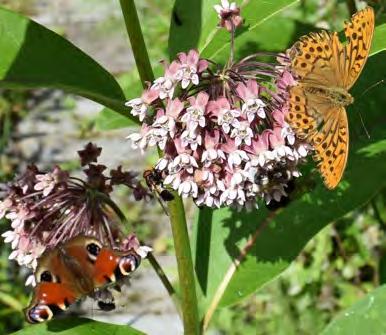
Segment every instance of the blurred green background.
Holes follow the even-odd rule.
[[[367,204],[328,226],[310,241],[294,263],[279,277],[239,305],[221,309],[217,312],[209,334],[315,334],[322,330],[338,312],[348,307],[372,290],[386,281],[385,235],[386,227],[386,190],[381,190]],[[55,91],[41,90],[23,92],[0,90],[0,182],[6,182],[30,162],[38,163],[43,168],[57,162],[69,170],[76,170],[80,167],[75,160],[75,151],[89,140],[97,139],[107,146],[113,143],[120,143],[126,133],[121,131],[102,131],[103,116],[99,112],[101,108],[72,96],[67,96]],[[131,88],[130,94],[139,93],[140,89],[117,1],[96,0],[88,1],[55,1],[54,5],[50,1],[38,0],[0,0],[0,5],[32,17],[68,38],[81,48],[92,55],[121,80],[123,86]],[[314,27],[336,30],[340,30],[344,19],[349,17],[351,1],[319,0],[301,0],[297,6],[289,8],[281,15],[285,33],[277,30],[276,40],[288,38],[278,44],[291,43],[292,23],[296,21],[296,29],[308,31]],[[27,274],[7,259],[11,249],[0,240],[0,335],[20,329],[24,322],[22,310],[28,303],[28,289],[23,286]],[[172,2],[167,0],[142,0],[137,3],[150,56],[155,68],[161,59],[167,59],[167,44]],[[170,233],[167,223],[157,224],[160,208],[155,204],[147,206],[126,201],[127,193],[123,189],[118,195],[118,199],[141,238],[146,241],[151,241],[158,255],[173,255]],[[46,133],[54,133],[58,125],[64,126],[60,135],[68,144],[67,153],[52,144],[52,138],[47,139],[45,132],[29,131],[27,136],[20,136],[37,120],[43,121]],[[386,2],[381,0],[367,1],[374,6],[379,22],[386,22]],[[140,170],[153,159],[138,163],[137,157],[119,155],[118,161],[123,160],[133,169]],[[256,43],[264,50],[277,51],[274,43],[268,45]],[[7,222],[3,219],[0,225],[0,234],[9,229]],[[190,206],[188,211],[191,216],[195,207]],[[112,159],[109,152],[106,160]],[[53,110],[57,113],[46,113]]]

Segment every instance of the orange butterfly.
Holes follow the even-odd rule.
[[[37,283],[32,300],[25,313],[28,322],[33,323],[43,322],[51,319],[55,313],[65,310],[70,305],[83,296],[91,294],[96,290],[116,281],[123,277],[127,276],[139,266],[141,258],[133,249],[126,252],[121,252],[105,247],[96,239],[92,237],[79,236],[74,238],[50,251],[45,252],[39,260],[39,264],[35,273],[35,278]]]
[[[315,148],[314,158],[317,162],[325,184],[330,189],[336,188],[341,179],[347,162],[349,137],[347,116],[345,107],[353,103],[354,99],[348,92],[358,78],[369,55],[374,29],[374,12],[372,8],[368,7],[354,14],[350,22],[346,22],[344,30],[347,42],[341,43],[336,32],[332,33],[324,31],[303,36],[290,50],[291,67],[298,80],[298,84],[290,89],[290,109],[287,117],[287,121],[299,137],[305,140]]]

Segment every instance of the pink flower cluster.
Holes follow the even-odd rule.
[[[263,198],[267,204],[274,198],[277,202],[286,194],[285,189],[289,180],[300,175],[297,167],[309,153],[307,145],[298,140],[285,120],[285,114],[288,109],[288,90],[295,82],[290,72],[283,66],[279,64],[274,65],[257,62],[254,55],[222,68],[212,62],[200,59],[197,51],[191,50],[188,54],[180,53],[177,60],[173,62],[166,68],[164,76],[155,80],[143,94],[141,98],[131,100],[127,103],[133,115],[138,115],[143,124],[139,133],[134,133],[128,136],[134,148],[144,149],[156,146],[163,150],[164,156],[158,161],[156,168],[163,173],[164,183],[184,197],[192,197],[198,206],[205,205],[211,207],[229,206],[251,208],[257,206],[256,199]]]
[[[0,200],[0,219],[4,217],[11,221],[11,229],[2,234],[5,243],[10,243],[13,250],[8,258],[17,260],[18,264],[36,269],[37,261],[46,248],[51,248],[75,236],[82,235],[89,235],[96,236],[102,243],[114,247],[116,242],[122,238],[122,232],[111,216],[112,201],[109,196],[115,185],[124,185],[132,189],[134,197],[139,200],[149,195],[148,191],[141,186],[133,172],[124,172],[121,167],[110,171],[110,176],[105,175],[106,166],[95,163],[102,149],[90,143],[78,153],[86,176],[85,180],[71,176],[56,165],[51,172],[43,173],[34,165],[29,166],[25,172],[12,183],[8,185],[5,197]]]

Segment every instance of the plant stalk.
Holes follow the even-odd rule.
[[[130,42],[132,47],[132,50],[141,81],[144,88],[146,88],[146,82],[152,82],[154,79],[154,73],[153,73],[148,54],[143,35],[134,1],[135,0],[120,0],[121,8]]]
[[[197,300],[195,285],[195,281],[192,257],[188,232],[183,203],[181,198],[174,191],[174,200],[169,202],[168,203],[168,207],[172,231],[177,262],[180,288],[182,314],[184,327],[184,335],[195,335],[199,334],[199,322]]]
[[[148,260],[167,291],[169,295],[172,299],[178,312],[180,312],[180,307],[178,299],[177,301],[176,293],[173,286],[166,275],[162,268],[154,256],[150,251],[147,256]],[[111,208],[115,213],[124,225],[128,221],[126,217],[119,207],[115,203],[111,198],[98,191],[97,196]],[[140,243],[142,244],[142,240]]]
[[[173,201],[168,202],[168,207],[174,242],[179,278],[181,297],[181,308],[185,335],[197,335],[199,322],[194,272],[188,232],[183,203],[181,198],[175,192]],[[149,59],[135,5],[134,0],[120,0],[121,7],[137,67],[143,87],[146,87],[146,81],[154,81],[154,76]]]

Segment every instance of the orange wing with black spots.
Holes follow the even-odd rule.
[[[347,162],[349,137],[347,117],[345,107],[354,101],[348,91],[354,84],[361,72],[367,59],[371,45],[374,27],[374,14],[372,9],[368,7],[354,15],[350,22],[346,22],[345,26],[346,44],[341,43],[336,32],[332,33],[324,31],[307,35],[300,38],[289,51],[291,59],[291,68],[297,78],[298,84],[290,89],[290,107],[287,117],[287,121],[299,137],[311,144],[315,150],[315,158],[326,186],[331,189],[335,188],[341,180]]]
[[[345,57],[344,86],[347,90],[351,88],[359,76],[368,58],[374,31],[374,25],[375,21],[374,12],[371,7],[368,7],[354,15],[351,21],[346,23],[344,31],[348,42],[345,46]]]

